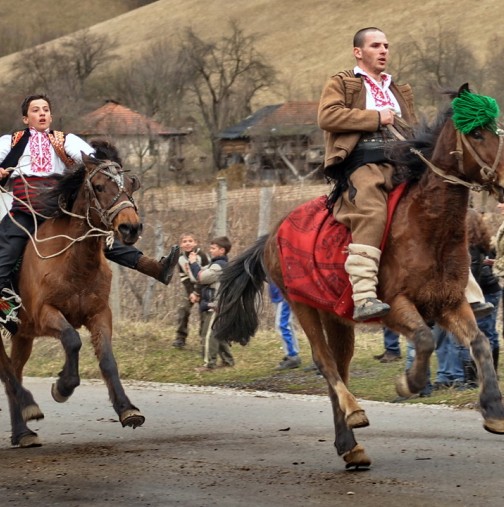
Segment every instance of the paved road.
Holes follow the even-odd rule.
[[[44,411],[46,418],[30,425],[39,433],[44,445],[33,449],[12,449],[9,445],[9,424],[5,395],[0,395],[0,464],[0,505],[31,506],[142,506],[295,507],[344,505],[406,507],[429,506],[501,506],[503,501],[504,438],[484,432],[478,412],[430,406],[416,406],[363,402],[372,426],[357,431],[357,436],[374,462],[370,471],[347,472],[333,448],[332,418],[328,399],[324,397],[253,393],[207,388],[192,388],[162,384],[138,383],[125,384],[132,401],[139,406],[146,417],[144,426],[134,430],[120,426],[110,405],[104,385],[100,381],[84,382],[68,402],[60,405],[51,400],[49,379],[27,379],[26,384]]]

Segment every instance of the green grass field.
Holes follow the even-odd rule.
[[[114,335],[114,351],[122,379],[209,386],[221,386],[253,390],[267,390],[291,393],[324,395],[328,392],[325,380],[312,371],[304,371],[304,367],[311,364],[311,355],[309,345],[304,335],[300,333],[300,352],[303,362],[301,368],[280,372],[273,370],[283,356],[280,338],[273,331],[260,331],[246,347],[234,344],[232,348],[236,363],[235,368],[219,368],[210,372],[196,372],[196,368],[202,365],[198,338],[194,335],[189,337],[187,349],[181,350],[171,347],[175,328],[141,323],[117,325]],[[396,399],[395,380],[404,370],[404,360],[388,364],[382,364],[373,359],[373,355],[382,352],[383,342],[381,330],[364,329],[358,332],[356,339],[356,348],[351,370],[350,389],[355,396],[361,399],[390,402]],[[56,377],[64,362],[61,344],[50,337],[36,340],[33,353],[25,370],[25,376]],[[443,404],[472,408],[477,402],[478,390],[460,391],[445,389],[425,398],[411,398],[407,403]],[[100,378],[98,365],[88,336],[82,332],[83,346],[81,350],[80,369],[82,378]],[[434,372],[437,366],[434,354],[430,366]],[[403,353],[405,355],[405,343],[401,342]]]

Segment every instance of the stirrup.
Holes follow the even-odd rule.
[[[390,306],[386,304],[375,298],[370,297],[363,300],[364,301],[359,302],[360,304],[355,306],[353,316],[353,321],[359,322],[375,318],[379,318],[387,314],[390,310]]]

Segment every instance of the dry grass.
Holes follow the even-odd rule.
[[[459,0],[456,4],[435,0],[392,2],[381,4],[378,10],[371,0],[340,1],[268,0],[234,0],[230,2],[222,0],[159,0],[151,4],[93,26],[91,31],[115,38],[119,44],[118,54],[126,61],[133,55],[138,54],[151,43],[162,38],[167,38],[176,44],[185,27],[191,27],[206,38],[220,38],[225,31],[228,20],[237,19],[248,33],[256,33],[261,37],[256,47],[279,72],[284,85],[281,89],[265,90],[257,99],[258,105],[286,99],[318,100],[321,87],[327,76],[354,64],[351,52],[351,41],[355,31],[364,26],[379,26],[385,31],[392,45],[392,58],[394,42],[406,38],[421,39],[432,30],[433,35],[441,27],[457,30],[479,58],[483,58],[492,36],[500,33],[500,21],[504,14],[504,3],[487,0],[478,2]],[[105,6],[94,1],[82,3],[72,1],[75,9],[64,8],[75,17],[76,10],[92,13]],[[33,10],[50,2],[30,2],[30,7],[25,11],[19,9],[12,12],[29,12],[33,19],[40,19]],[[0,72],[5,76],[13,56],[0,58]],[[56,20],[60,22],[58,3],[51,4],[58,13]],[[51,22],[46,17],[43,22]],[[9,19],[3,16],[4,23]]]
[[[201,373],[194,370],[202,364],[198,337],[192,335],[185,350],[174,349],[171,345],[174,335],[174,327],[149,324],[130,323],[117,326],[114,338],[114,350],[122,379],[127,379],[195,385],[210,385],[252,390],[266,390],[292,393],[325,395],[327,391],[325,380],[311,371],[305,372],[303,368],[279,372],[273,370],[283,355],[280,338],[270,329],[262,329],[245,348],[234,344],[232,349],[237,365],[233,368],[219,368],[214,371]],[[395,379],[404,371],[404,361],[388,364],[382,364],[373,359],[373,355],[382,351],[383,338],[380,330],[364,327],[358,330],[355,355],[352,363],[351,390],[358,398],[380,401],[392,401],[396,398],[395,389]],[[38,339],[35,345],[33,354],[24,373],[30,376],[56,377],[62,366],[63,358],[61,345],[53,339]],[[445,404],[472,407],[477,401],[477,391],[465,391],[443,390],[429,397],[412,399],[408,403]],[[80,366],[82,378],[101,378],[88,336],[83,333],[83,346],[81,352]],[[311,364],[309,343],[300,331],[300,353],[304,366]],[[432,370],[436,370],[436,361],[433,355]],[[501,367],[501,379],[504,372]]]

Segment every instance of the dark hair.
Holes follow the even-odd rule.
[[[224,248],[226,255],[231,250],[231,246],[232,246],[231,242],[227,236],[219,236],[221,237],[214,238],[210,243],[216,245],[221,248]]]
[[[372,32],[377,31],[383,33],[384,33],[382,30],[376,27],[366,27],[356,32],[353,39],[353,47],[357,47],[362,48],[364,43],[365,36],[366,36],[368,32]]]
[[[32,101],[41,99],[46,101],[48,103],[50,110],[51,108],[51,104],[50,100],[46,95],[42,94],[34,94],[36,95],[31,95],[26,97],[23,101],[21,107],[22,112],[22,116],[25,117],[29,114],[28,113],[29,106]]]

